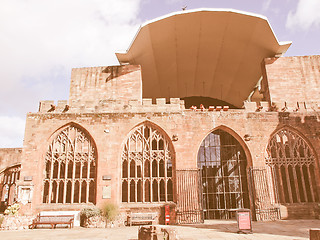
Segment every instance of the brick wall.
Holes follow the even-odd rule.
[[[69,103],[73,105],[93,102],[98,102],[101,100],[122,100],[126,101],[131,100],[141,100],[142,96],[142,91],[141,70],[140,66],[134,65],[125,65],[121,66],[95,67],[72,69],[70,88]]]
[[[264,77],[263,81],[265,97],[272,102],[282,102],[286,101],[293,102],[320,102],[320,55],[316,55],[314,56],[298,56],[292,57],[270,58],[265,59],[264,62],[262,72],[264,72]]]
[[[21,163],[21,158],[22,148],[0,148],[0,171],[1,171],[8,167],[18,163]]]
[[[214,129],[221,128],[235,136],[245,149],[249,166],[265,166],[265,150],[271,135],[278,129],[284,126],[290,126],[307,138],[320,160],[320,145],[319,141],[320,131],[320,125],[318,119],[319,112],[256,112],[252,109],[220,111],[196,111],[165,107],[154,105],[138,105],[140,112],[132,112],[120,111],[100,113],[31,113],[27,115],[25,140],[24,144],[22,176],[33,176],[34,191],[33,210],[37,211],[47,205],[42,203],[44,168],[44,157],[48,147],[52,140],[51,135],[64,125],[73,122],[78,124],[88,131],[96,143],[98,159],[97,167],[97,192],[96,201],[99,206],[106,200],[102,199],[102,188],[106,185],[111,186],[111,201],[117,204],[121,204],[121,158],[122,148],[130,131],[138,125],[146,121],[152,122],[161,128],[170,138],[174,135],[178,136],[178,140],[172,142],[175,154],[175,169],[197,169],[197,156],[199,147],[204,138]],[[111,180],[102,180],[103,175],[111,176]],[[244,135],[249,135],[251,139],[244,140]],[[144,107],[149,110],[143,111]]]
[[[176,98],[171,98],[169,102],[165,98],[157,99],[154,104],[151,99],[142,99],[141,74],[140,67],[128,65],[122,66],[74,69],[72,73],[69,102],[61,101],[52,109],[53,101],[41,101],[38,113],[31,113],[27,114],[24,146],[22,156],[22,167],[20,184],[33,185],[35,193],[29,210],[35,212],[46,209],[65,210],[81,209],[85,204],[43,204],[42,199],[45,170],[44,161],[46,152],[54,134],[67,124],[74,123],[80,126],[88,132],[95,142],[97,151],[97,187],[96,202],[100,207],[106,200],[118,204],[124,208],[137,207],[137,204],[121,204],[121,156],[124,144],[130,132],[141,123],[148,121],[159,127],[170,138],[176,136],[178,141],[172,141],[174,152],[174,169],[197,169],[197,156],[200,144],[209,133],[219,128],[230,133],[240,142],[246,153],[248,166],[260,167],[265,165],[266,148],[269,140],[273,133],[283,127],[290,127],[305,137],[315,152],[317,159],[320,159],[320,119],[319,104],[313,102],[320,102],[319,56],[309,56],[272,59],[266,59],[263,66],[265,94],[266,99],[277,103],[276,108],[271,109],[268,102],[261,102],[258,107],[255,102],[245,104],[245,109],[213,111],[188,110],[184,109],[184,102]],[[102,189],[106,186],[111,186],[111,199],[102,199]],[[32,176],[32,182],[23,182],[24,176]],[[317,174],[317,184],[320,191],[320,179]],[[144,207],[151,204],[138,204],[138,207]],[[151,206],[159,208],[161,204],[156,203]],[[105,175],[109,176],[107,180],[102,179]],[[319,162],[317,162],[317,173],[319,170]]]

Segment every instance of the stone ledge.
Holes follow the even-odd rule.
[[[152,103],[152,99],[132,100],[125,101],[121,100],[110,100],[88,101],[81,102],[77,101],[73,101],[69,103],[65,100],[59,100],[56,107],[54,101],[50,100],[40,101],[39,108],[39,113],[83,113],[116,112],[156,112],[177,111],[184,110],[184,101],[177,98],[171,98],[168,104],[165,98],[157,98],[155,104]]]

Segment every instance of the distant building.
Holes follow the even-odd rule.
[[[279,42],[265,16],[227,9],[198,9],[178,12],[153,20],[142,25],[127,52],[117,54],[120,66],[78,68],[72,70],[69,100],[57,101],[40,101],[39,112],[27,114],[24,143],[22,149],[0,149],[0,193],[3,209],[16,201],[21,202],[25,213],[33,214],[46,210],[79,210],[90,204],[101,206],[105,201],[117,204],[123,211],[160,211],[166,203],[176,210],[177,223],[200,222],[204,219],[230,219],[238,208],[250,208],[257,220],[284,218],[298,218],[313,217],[315,207],[319,201],[320,117],[320,56],[282,57],[292,42]]]

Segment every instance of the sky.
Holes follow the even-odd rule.
[[[128,48],[140,25],[146,21],[173,12],[179,11],[187,5],[187,9],[204,8],[230,8],[260,14],[267,17],[279,41],[293,41],[292,45],[284,56],[316,55],[320,54],[320,0],[223,0],[80,0],[0,0],[0,144],[0,148],[22,147],[25,125],[25,120],[27,112],[37,112],[40,100],[64,100],[69,98],[69,85],[72,68],[83,67],[117,65],[118,63],[114,53]]]

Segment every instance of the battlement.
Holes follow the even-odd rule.
[[[177,98],[170,98],[168,103],[165,98],[157,98],[154,103],[152,99],[146,98],[141,100],[130,100],[126,101],[120,100],[100,100],[99,102],[95,101],[73,101],[70,103],[66,100],[58,100],[56,105],[53,100],[48,100],[40,101],[39,106],[39,113],[91,113],[122,112],[167,112],[187,110],[188,111],[206,111],[210,112],[229,111],[229,106],[211,106],[208,108],[198,108],[194,106],[189,109],[185,109],[184,100]],[[320,111],[320,103],[314,102],[281,102],[269,104],[270,102],[262,101],[260,102],[244,102],[244,109],[237,109],[237,111],[256,112],[315,112]]]
[[[258,103],[256,102],[244,102],[244,106],[246,111],[249,112],[312,112],[319,111],[320,109],[320,103],[316,102],[275,102],[271,103],[262,101]]]
[[[167,103],[165,98],[157,98],[155,103],[152,102],[152,99],[132,100],[125,101],[121,100],[101,100],[97,103],[96,101],[73,101],[69,103],[65,100],[59,100],[56,105],[54,101],[50,100],[40,101],[39,108],[39,113],[95,113],[118,112],[168,112],[184,110],[184,101],[177,98],[170,98],[169,103]]]

